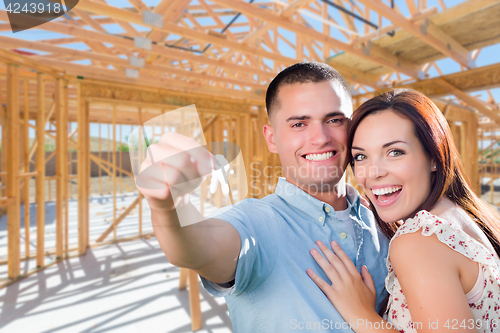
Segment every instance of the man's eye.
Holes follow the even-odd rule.
[[[339,118],[335,118],[333,119],[332,119],[328,121],[329,123],[338,124],[342,124],[343,120],[344,119]]]
[[[302,123],[297,123],[295,124],[294,124],[290,127],[294,128],[295,126],[295,128],[302,127],[305,125]]]
[[[367,158],[366,155],[362,154],[357,154],[352,158],[356,161],[361,161],[366,159]]]
[[[389,152],[389,156],[396,157],[400,156],[405,154],[405,152],[401,150],[397,149],[395,149]]]

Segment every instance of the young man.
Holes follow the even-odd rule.
[[[269,151],[279,154],[285,178],[280,178],[275,193],[260,200],[246,199],[231,207],[219,210],[215,217],[196,224],[180,228],[169,190],[141,190],[150,203],[154,230],[160,244],[170,262],[177,266],[193,269],[201,275],[203,284],[210,293],[216,296],[225,296],[234,330],[239,333],[252,332],[288,332],[297,329],[324,331],[353,332],[306,273],[307,268],[313,268],[324,280],[329,281],[309,252],[318,240],[328,245],[335,240],[349,256],[359,270],[365,264],[373,277],[377,292],[377,307],[385,297],[384,282],[387,272],[385,262],[389,242],[377,231],[371,211],[360,204],[360,197],[356,190],[345,183],[343,176],[347,161],[347,126],[353,110],[350,92],[346,81],[337,71],[325,64],[310,62],[296,64],[284,70],[270,84],[265,99],[271,126],[265,125],[263,130]],[[207,172],[199,161],[210,157],[208,153],[204,156],[187,156],[174,165],[166,165],[166,171],[172,179],[194,179]],[[150,147],[157,157],[166,156],[197,146],[195,142],[175,134],[168,134],[157,144]],[[150,163],[147,159],[142,167],[147,167]],[[192,207],[193,216],[199,213]]]

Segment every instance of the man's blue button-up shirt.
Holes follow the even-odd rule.
[[[308,276],[306,270],[311,267],[320,277],[329,282],[328,278],[310,254],[310,249],[317,248],[315,242],[319,240],[328,245],[334,240],[341,246],[359,270],[365,264],[373,277],[377,291],[377,310],[385,296],[384,282],[387,274],[386,261],[388,250],[388,240],[378,231],[372,212],[361,204],[358,192],[347,184],[348,211],[352,226],[343,219],[336,217],[336,213],[331,206],[313,197],[280,177],[275,193],[262,199],[246,199],[233,206],[219,210],[214,217],[228,222],[236,228],[241,239],[241,249],[237,265],[234,286],[226,288],[202,278],[203,285],[209,293],[215,296],[225,296],[234,332],[240,333],[271,332],[269,333],[301,331],[318,332],[326,331],[348,332],[352,331],[322,292]]]

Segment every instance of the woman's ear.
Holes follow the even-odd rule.
[[[275,146],[274,137],[274,130],[271,125],[265,124],[264,123],[263,129],[263,133],[265,138],[266,144],[267,142],[268,150],[272,153],[277,153],[276,144]]]
[[[437,165],[435,161],[433,160],[431,160],[431,172],[433,172],[437,170]]]

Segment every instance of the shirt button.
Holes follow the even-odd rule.
[[[343,231],[340,235],[342,239],[345,239],[347,236],[348,235],[344,232]]]
[[[328,213],[332,210],[328,207],[325,207],[325,211]]]
[[[323,222],[324,218],[323,217],[319,217],[319,221],[322,222]]]

